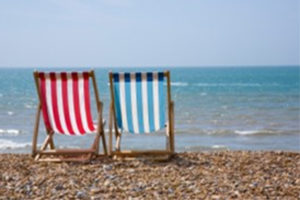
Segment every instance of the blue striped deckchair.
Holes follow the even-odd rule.
[[[109,74],[111,97],[109,124],[109,130],[110,134],[109,139],[109,151],[111,155],[120,156],[156,155],[164,155],[162,154],[172,155],[174,152],[173,104],[171,100],[170,83],[170,75],[169,70],[165,72],[151,72],[111,73]],[[162,129],[166,127],[167,143],[166,150],[134,151],[120,150],[121,133],[125,132],[135,134],[142,134],[154,132]],[[112,138],[113,125],[116,136],[116,147],[113,151],[113,136]],[[165,89],[165,82],[167,86]]]

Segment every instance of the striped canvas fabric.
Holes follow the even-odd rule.
[[[148,133],[156,131],[162,129],[165,125],[166,100],[164,84],[164,72],[152,72],[150,73],[114,73],[113,78],[115,105],[116,115],[118,127],[124,131],[132,133]]]
[[[83,135],[87,133],[95,132],[95,126],[92,119],[90,104],[89,81],[89,76],[88,72],[79,73],[75,72],[69,73],[64,72],[58,73],[53,72],[47,73],[41,72],[39,75],[40,90],[42,107],[42,112],[46,128],[60,134],[71,135]]]

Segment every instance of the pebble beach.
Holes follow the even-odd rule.
[[[29,154],[0,154],[0,199],[300,199],[300,152],[244,151],[221,151],[217,152],[182,153],[177,154],[168,161],[155,161],[147,159],[137,159],[129,161],[119,160],[113,160],[109,158],[100,158],[87,163],[35,163]]]

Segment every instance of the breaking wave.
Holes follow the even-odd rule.
[[[20,134],[21,132],[21,130],[13,129],[0,129],[0,135],[9,135],[16,136]]]
[[[35,106],[30,104],[24,104],[24,107],[30,109],[35,108]]]
[[[257,135],[270,134],[274,134],[277,132],[270,130],[245,130],[243,131],[237,130],[233,133],[240,135]]]
[[[218,135],[232,135],[230,136],[237,135],[242,136],[261,135],[268,135],[281,134],[285,134],[286,132],[287,131],[273,130],[264,129],[256,130],[241,130],[223,129],[202,129],[195,127],[197,128],[186,128],[188,129],[182,128],[178,128],[176,131],[176,133],[181,134],[186,134],[207,135],[213,135],[211,136]],[[295,133],[299,133],[299,131],[295,131]],[[291,133],[291,131],[288,132]]]
[[[17,143],[13,141],[10,140],[0,139],[0,148],[1,150],[8,149],[14,149],[23,148],[30,147],[31,145],[31,143]]]
[[[171,86],[188,86],[188,83],[186,82],[171,82]]]
[[[215,149],[226,149],[228,148],[224,145],[212,145],[212,148]]]
[[[197,83],[179,82],[171,82],[171,86],[191,86],[208,87],[253,87],[270,86],[277,86],[280,85],[275,83],[273,84],[269,84],[251,83],[202,83],[204,82]]]
[[[263,85],[256,83],[198,83],[195,85],[203,87],[219,87],[222,86],[220,87],[224,86],[237,87],[259,87]]]

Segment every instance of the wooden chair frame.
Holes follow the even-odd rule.
[[[163,73],[167,80],[167,102],[168,120],[166,124],[166,136],[167,141],[165,150],[146,150],[142,151],[126,150],[121,150],[121,135],[122,135],[119,131],[118,126],[116,120],[116,113],[114,103],[115,99],[114,95],[113,74],[112,72],[109,73],[110,91],[111,97],[111,101],[109,111],[109,155],[115,158],[133,157],[144,156],[167,156],[169,159],[175,153],[174,138],[174,103],[171,99],[170,75],[169,70]],[[116,143],[115,150],[113,150],[113,130],[114,128]]]
[[[85,149],[56,149],[54,143],[53,139],[54,131],[46,129],[47,135],[40,149],[41,150],[37,150],[37,143],[41,110],[41,96],[40,91],[39,76],[38,71],[34,71],[33,75],[35,80],[35,83],[38,95],[39,101],[37,108],[36,118],[35,121],[33,137],[32,146],[32,155],[36,161],[56,162],[71,161],[79,161],[83,162],[91,160],[93,156],[107,156],[107,151],[104,130],[104,125],[102,116],[103,108],[103,104],[100,100],[96,82],[94,70],[89,71],[89,76],[92,80],[95,97],[96,101],[98,117],[96,135],[93,143],[91,148]],[[103,148],[103,154],[99,154],[99,143],[100,137],[102,138]],[[49,144],[51,150],[46,150]],[[48,158],[40,158],[45,155]]]

